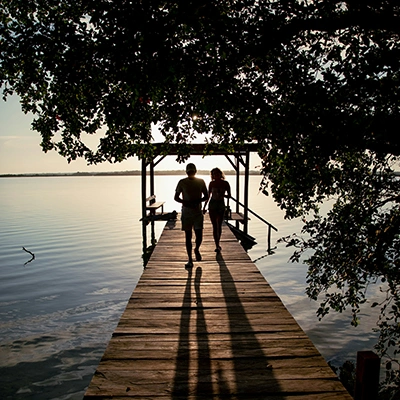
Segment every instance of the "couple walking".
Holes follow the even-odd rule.
[[[187,268],[193,267],[192,246],[192,232],[195,231],[195,246],[194,253],[197,261],[201,261],[201,255],[199,250],[203,239],[203,215],[206,211],[207,203],[211,221],[213,226],[213,235],[217,253],[221,252],[220,240],[225,209],[225,205],[224,198],[231,195],[229,183],[225,179],[224,175],[219,168],[214,168],[211,172],[211,181],[207,190],[204,180],[195,176],[197,171],[196,167],[193,163],[189,163],[186,168],[186,172],[189,177],[180,180],[177,185],[174,200],[182,204],[182,211],[181,216],[182,230],[185,231],[185,242],[188,258]],[[204,208],[200,205],[205,201]]]

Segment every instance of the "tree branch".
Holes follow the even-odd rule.
[[[25,248],[26,247],[22,247],[23,250],[28,253],[33,257],[24,264],[25,265],[29,263],[35,259],[35,257],[34,253],[33,253]]]

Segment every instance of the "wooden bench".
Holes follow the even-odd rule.
[[[150,211],[150,215],[155,215],[157,210],[160,208],[161,208],[161,213],[162,215],[164,211],[163,208],[165,202],[158,202],[156,201],[156,197],[157,196],[153,195],[146,198],[146,210]]]
[[[227,217],[225,217],[226,222],[227,221],[231,220],[233,221],[237,221],[243,224],[245,220],[243,213],[230,212],[232,213]],[[246,218],[249,220],[250,220],[250,218]]]

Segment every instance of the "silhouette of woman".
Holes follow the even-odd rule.
[[[224,173],[218,168],[211,169],[211,181],[209,185],[208,198],[203,207],[203,211],[205,214],[207,203],[210,217],[213,227],[213,235],[216,248],[215,250],[218,254],[221,250],[220,241],[222,230],[222,223],[224,218],[225,208],[225,203],[224,198],[232,196],[229,183],[225,179]]]

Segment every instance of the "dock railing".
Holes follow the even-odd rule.
[[[276,227],[267,221],[259,215],[246,206],[238,200],[231,196],[231,197],[228,198],[228,207],[229,205],[229,199],[233,200],[237,204],[241,206],[245,210],[247,210],[247,213],[250,213],[257,218],[262,222],[268,226],[267,245],[267,251],[271,253],[271,233],[272,229],[277,232],[278,230]],[[245,224],[247,224],[247,221],[244,221]]]

